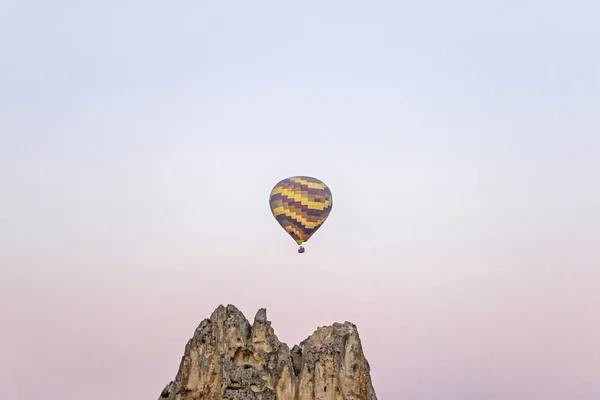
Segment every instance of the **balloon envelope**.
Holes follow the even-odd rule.
[[[301,176],[295,176],[284,179],[275,185],[270,194],[269,202],[272,213],[276,220],[298,245],[308,241],[311,236],[319,229],[328,217],[332,208],[332,194],[329,188],[321,181],[313,177]]]

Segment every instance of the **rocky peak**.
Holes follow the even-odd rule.
[[[377,400],[371,381],[369,364],[365,358],[356,326],[348,322],[319,328],[305,340],[291,349],[284,343],[280,342],[267,318],[266,308],[259,309],[252,325],[234,305],[220,305],[209,318],[202,321],[187,344],[175,380],[166,385],[158,400]]]

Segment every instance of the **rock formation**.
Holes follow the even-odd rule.
[[[371,382],[369,365],[364,356],[358,332],[354,324],[347,322],[319,328],[308,338],[290,350],[286,344],[279,341],[267,317],[265,308],[258,310],[252,325],[233,304],[226,307],[220,305],[209,318],[202,321],[187,344],[175,380],[169,383],[160,395],[159,400],[378,400]]]

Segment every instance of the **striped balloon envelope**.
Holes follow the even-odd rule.
[[[276,220],[298,245],[308,241],[313,234],[319,229],[329,216],[333,204],[331,191],[326,184],[316,178],[304,176],[295,176],[284,179],[275,185],[270,194],[269,203],[272,213]],[[302,253],[304,249],[301,245],[298,252]]]

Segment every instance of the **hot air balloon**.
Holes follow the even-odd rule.
[[[298,253],[304,253],[303,243],[308,241],[313,234],[319,229],[328,217],[332,208],[332,193],[325,183],[315,178],[304,176],[295,176],[284,179],[275,185],[270,194],[269,203],[272,214],[280,225],[293,239],[299,245]]]

